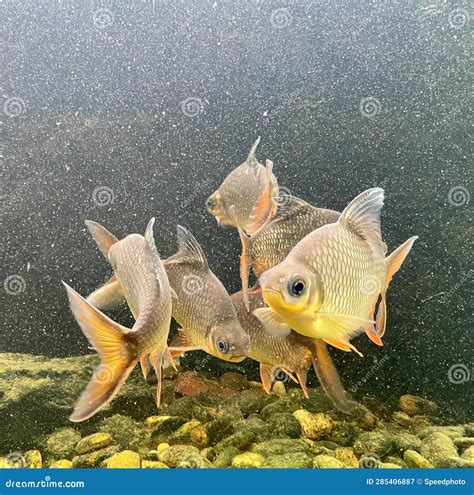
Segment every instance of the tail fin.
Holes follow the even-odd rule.
[[[384,336],[386,325],[387,316],[386,305],[386,292],[394,274],[398,271],[401,265],[410,251],[414,243],[418,238],[417,236],[413,236],[392,252],[386,259],[388,270],[386,281],[381,293],[381,301],[380,301],[376,317],[376,333],[380,338]]]
[[[127,345],[126,337],[131,331],[112,320],[95,308],[70,287],[63,282],[66,288],[72,312],[86,337],[99,354],[101,362],[95,371],[88,385],[76,404],[74,411],[70,417],[70,421],[77,422],[84,421],[92,416],[111,401],[136,365],[137,359],[131,357]]]
[[[344,413],[349,414],[356,410],[360,406],[355,402],[350,400],[347,395],[345,390],[340,380],[339,375],[330,356],[326,343],[318,339],[315,343],[313,351],[313,366],[318,379],[327,396],[329,397],[337,409]]]

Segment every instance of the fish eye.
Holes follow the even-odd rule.
[[[219,340],[217,343],[217,348],[221,353],[226,354],[228,351],[228,346],[227,342],[223,340]]]
[[[291,282],[290,283],[289,288],[289,292],[293,295],[297,297],[298,297],[303,294],[306,288],[306,285],[303,279],[297,279]]]

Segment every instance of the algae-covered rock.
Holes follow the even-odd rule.
[[[62,458],[71,459],[75,453],[76,446],[81,439],[81,435],[80,432],[73,428],[61,428],[43,439],[41,443],[41,447],[46,457],[53,459],[64,459]]]
[[[25,462],[25,467],[30,468],[42,468],[43,466],[42,456],[40,452],[37,450],[31,450],[26,452],[25,452],[24,456]]]
[[[206,423],[205,426],[206,431],[210,444],[213,445],[222,440],[226,437],[231,435],[234,431],[234,427],[232,419],[229,417],[225,416]]]
[[[458,453],[452,439],[444,433],[440,431],[434,431],[423,439],[421,444],[420,451],[421,455],[437,468],[448,467],[453,464],[448,461],[458,458]]]
[[[465,460],[472,462],[474,462],[474,445],[467,448],[467,449],[463,451],[460,457]]]
[[[129,450],[125,450],[117,453],[113,455],[105,461],[105,466],[108,468],[141,468],[141,460],[139,454],[133,451]]]
[[[69,418],[74,405],[86,386],[99,361],[96,355],[56,359],[33,355],[0,353],[0,416],[2,420],[2,433],[0,437],[0,451],[8,452],[17,449],[20,444],[23,449],[37,446],[39,438],[50,433],[59,428],[70,426]],[[138,419],[142,419],[156,411],[156,405],[150,388],[138,371],[132,373],[113,401],[96,416],[89,421],[93,422],[106,416],[119,413]]]
[[[294,452],[278,455],[273,455],[266,458],[261,466],[263,468],[309,468],[313,467],[313,461],[312,457],[307,454],[303,452]]]
[[[272,392],[280,398],[281,398],[285,397],[287,393],[286,388],[284,383],[280,381],[276,381],[273,385],[272,390]]]
[[[412,434],[405,432],[399,432],[393,436],[393,442],[395,449],[399,451],[399,452],[403,452],[407,450],[413,450],[418,451],[421,446],[421,440],[416,436]]]
[[[309,455],[311,454],[311,449],[309,445],[302,440],[298,439],[274,439],[259,443],[254,445],[251,450],[252,452],[257,453],[265,457],[277,455],[281,455],[294,452],[303,452]]]
[[[408,414],[402,411],[394,411],[392,415],[392,420],[396,423],[404,427],[406,427],[410,426],[412,419]]]
[[[216,468],[225,468],[230,466],[233,458],[239,454],[240,450],[233,446],[225,448],[218,453],[214,459],[213,463]]]
[[[170,444],[166,442],[162,442],[157,445],[156,451],[158,454],[158,455],[162,452],[170,447]]]
[[[294,414],[286,413],[276,413],[271,416],[267,421],[267,426],[269,430],[269,436],[276,438],[282,438],[286,437],[293,438],[299,438],[301,433],[301,427],[299,421],[295,418]]]
[[[383,430],[374,430],[376,431],[364,432],[359,434],[354,444],[354,450],[357,455],[360,455],[368,453],[373,453],[379,456],[387,455],[391,450],[393,446],[393,440],[391,435],[387,432]]]
[[[214,467],[211,462],[204,457],[200,454],[193,453],[189,453],[182,458],[176,467],[179,468],[189,468],[193,469],[198,468],[209,468]]]
[[[216,454],[227,448],[232,446],[238,448],[239,450],[243,450],[250,446],[254,442],[256,438],[255,434],[251,431],[247,430],[241,430],[237,431],[230,436],[217,443],[215,447]]]
[[[396,464],[403,468],[404,468],[408,467],[405,461],[399,457],[395,456],[388,456],[385,458],[385,462],[387,463]]]
[[[231,463],[232,468],[260,468],[264,461],[264,457],[259,454],[254,453],[250,452],[239,454],[232,458]]]
[[[433,468],[433,465],[429,461],[416,451],[412,450],[406,450],[404,453],[404,460],[408,468]]]
[[[330,411],[334,409],[334,405],[333,404],[321,387],[308,389],[308,398],[304,398],[301,390],[297,389],[292,389],[289,393],[290,397],[293,394],[298,393],[299,395],[301,407],[313,413]]]
[[[244,392],[225,402],[232,405],[240,411],[244,418],[252,414],[257,414],[261,412],[264,408],[270,404],[274,403],[277,400],[274,396],[251,393]]]
[[[474,437],[458,437],[453,439],[453,441],[455,445],[458,449],[463,450],[469,447],[474,446]]]
[[[116,453],[120,450],[118,446],[111,446],[83,454],[75,456],[72,460],[73,468],[89,468],[100,467],[104,461]]]
[[[99,423],[99,431],[110,434],[116,444],[123,450],[132,450],[136,451],[147,450],[151,443],[151,433],[149,429],[144,427],[138,422],[129,417],[117,414],[110,417],[106,418]]]
[[[144,468],[168,468],[168,466],[162,462],[158,461],[147,460],[143,460],[141,464],[141,467]]]
[[[265,440],[269,439],[273,432],[271,430],[268,424],[261,419],[257,416],[249,416],[247,419],[241,420],[234,424],[234,432],[249,432],[253,434],[256,442],[261,442]]]
[[[278,400],[269,404],[262,409],[259,415],[265,420],[269,419],[273,414],[280,413],[292,413],[297,410],[301,408],[301,401],[297,398],[292,397],[288,396],[283,399]]]
[[[333,423],[330,417],[324,413],[312,413],[304,409],[300,409],[293,412],[293,415],[299,423],[301,427],[302,435],[307,438],[315,440],[329,435],[332,429]]]
[[[400,410],[411,416],[424,415],[428,415],[437,413],[439,409],[438,405],[432,401],[425,399],[421,397],[410,395],[402,395],[399,400]]]
[[[379,468],[394,469],[401,469],[401,466],[399,465],[398,464],[385,462],[386,463],[380,463]]]
[[[159,416],[151,416],[145,419],[145,424],[153,436],[167,436],[175,431],[184,424],[188,421],[182,416],[177,416],[161,415]]]
[[[175,400],[166,406],[165,412],[168,416],[183,417],[181,418],[192,419],[193,408],[195,404],[195,400],[187,396],[185,396]]]
[[[354,468],[359,467],[359,462],[357,458],[354,453],[353,449],[349,447],[339,447],[335,449],[335,458],[344,464],[345,467]]]
[[[113,442],[112,436],[108,433],[102,432],[98,432],[83,438],[77,443],[76,448],[76,453],[79,455],[85,454],[92,451],[101,449],[105,447],[110,446]]]
[[[71,461],[67,459],[62,459],[52,463],[49,467],[55,469],[65,469],[72,468],[73,466],[72,461]]]
[[[345,467],[343,463],[339,460],[334,457],[327,455],[317,455],[313,460],[313,467],[318,468],[343,468]]]
[[[195,446],[187,445],[173,445],[159,452],[159,461],[164,463],[170,467],[176,467],[191,454],[195,454],[200,455],[199,450]]]
[[[353,425],[349,423],[339,421],[334,423],[331,433],[328,435],[328,439],[336,443],[341,446],[349,446],[353,445],[356,437],[360,430],[359,430]]]
[[[193,420],[184,424],[177,430],[169,436],[168,440],[170,444],[184,444],[193,445],[200,449],[205,448],[208,444],[209,440],[206,429],[204,427],[198,420]]]
[[[233,372],[226,372],[219,378],[219,382],[222,386],[236,390],[241,391],[245,390],[250,388],[250,385],[245,375],[241,373]]]
[[[418,437],[423,439],[435,432],[439,432],[444,434],[454,440],[456,438],[465,436],[465,427],[462,425],[457,425],[455,426],[431,426],[424,428],[418,432]]]

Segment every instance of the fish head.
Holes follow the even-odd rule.
[[[243,329],[236,318],[229,320],[216,323],[210,330],[208,334],[208,347],[213,355],[225,361],[238,362],[243,361],[247,356],[250,344],[250,340],[248,335]]]
[[[282,315],[291,315],[315,312],[320,305],[322,298],[322,288],[320,278],[314,272],[303,265],[285,260],[285,261],[263,273],[259,280],[262,291],[263,298],[266,304],[276,312]]]

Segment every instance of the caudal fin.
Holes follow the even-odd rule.
[[[74,422],[84,421],[92,416],[111,401],[136,365],[137,359],[131,357],[126,338],[130,331],[112,320],[98,310],[88,302],[73,289],[63,282],[66,288],[72,312],[86,337],[99,354],[101,362],[95,371],[88,385],[76,404],[70,420]]]

